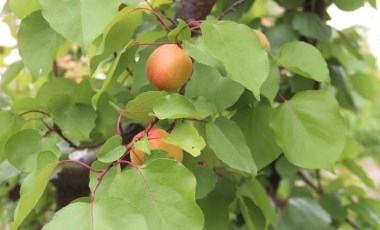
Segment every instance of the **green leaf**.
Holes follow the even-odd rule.
[[[356,110],[356,106],[353,97],[352,93],[348,85],[348,80],[345,72],[342,66],[339,65],[329,64],[329,70],[331,78],[331,83],[337,90],[336,97],[338,101],[341,106],[349,109]]]
[[[290,71],[298,74],[304,77],[312,79],[321,82],[329,82],[330,80],[329,73],[326,62],[319,50],[318,50],[313,46],[309,44],[302,42],[292,42],[286,44],[282,46],[279,52],[278,59],[279,64],[285,68]]]
[[[350,76],[349,80],[351,83],[355,91],[357,91],[360,95],[361,96],[368,100],[373,101],[374,101],[377,95],[379,88],[380,83],[378,79],[374,76],[369,74],[356,74],[352,76]]]
[[[271,64],[269,74],[267,78],[264,82],[260,89],[262,95],[263,95],[268,99],[272,106],[274,102],[273,101],[277,94],[280,87],[280,77],[279,68],[276,64],[272,63]]]
[[[293,165],[283,156],[281,156],[275,163],[275,168],[278,173],[282,178],[291,177],[293,176],[299,171],[299,167],[297,167]]]
[[[343,163],[351,172],[357,176],[369,187],[375,190],[376,186],[372,180],[368,175],[366,171],[358,164],[352,159],[345,159],[343,162]]]
[[[39,103],[35,98],[27,97],[23,97],[13,103],[12,106],[11,111],[16,114],[21,114],[21,113],[33,110],[38,110],[45,111],[46,109],[42,107]],[[43,116],[42,114],[39,115]]]
[[[319,202],[322,208],[326,210],[333,219],[338,221],[340,222],[344,222],[344,220],[346,217],[346,211],[344,206],[340,200],[339,195],[336,193],[332,193],[334,194],[322,194],[320,197]]]
[[[132,46],[133,42],[130,42],[124,47],[122,52],[119,53],[113,62],[111,67],[102,86],[102,88],[93,96],[92,100],[92,104],[96,109],[100,95],[108,89],[114,84],[116,83],[117,79],[125,70],[129,64],[134,63],[135,58],[135,54],[137,50],[138,46]]]
[[[107,93],[104,93],[100,95],[100,96],[97,103],[97,107],[96,114],[97,112],[96,124],[95,128],[92,131],[91,135],[94,135],[95,133],[102,134],[100,135],[104,138],[100,138],[103,140],[110,137],[114,135],[116,131],[116,127],[119,114],[110,104],[111,98]]]
[[[14,80],[20,73],[24,68],[24,64],[20,61],[18,61],[13,63],[12,63],[2,75],[2,78],[0,82],[0,89],[5,90],[8,84]]]
[[[119,51],[123,47],[130,43],[133,36],[137,28],[142,22],[142,11],[137,11],[131,8],[126,7],[115,16],[107,25],[102,35],[100,43],[97,48],[92,57],[90,61],[90,66],[92,73],[96,70],[100,62],[105,59],[113,53]]]
[[[354,158],[359,155],[360,151],[361,151],[361,147],[359,143],[355,138],[348,136],[346,144],[339,158],[339,161],[343,160],[347,158]]]
[[[218,186],[215,190],[206,197],[198,202],[203,212],[205,217],[205,221],[204,230],[205,230],[228,229],[229,221],[229,202],[223,194],[224,190],[220,190],[222,186]]]
[[[297,94],[290,100],[279,106],[274,112],[272,116],[270,125],[274,130],[277,142],[283,150],[286,157],[291,163],[300,167],[309,168],[320,168],[332,171],[333,167],[344,147],[346,142],[346,133],[347,129],[346,124],[339,111],[339,106],[335,99],[326,92],[322,91],[307,91]]]
[[[276,2],[277,2],[287,9],[294,9],[300,7],[304,4],[304,0],[276,0]]]
[[[181,148],[192,155],[192,156],[196,157],[200,155],[201,151],[206,145],[204,140],[199,134],[197,130],[193,125],[192,123],[188,122],[183,122],[185,123],[178,124],[170,134],[170,135],[164,138],[164,142],[175,145]]]
[[[267,37],[271,47],[272,52],[278,52],[278,51],[281,47],[282,46],[287,43],[296,41],[298,40],[298,36],[296,32],[288,23],[283,23],[281,24],[277,24],[271,27],[264,30],[265,33]]]
[[[261,211],[252,201],[244,197],[238,197],[238,203],[246,225],[250,230],[257,230],[266,229],[266,220]]]
[[[191,42],[189,41],[184,41],[183,44],[184,51],[190,56],[198,63],[212,67],[218,70],[220,74],[224,75],[226,72],[222,62],[215,57],[210,54],[208,50],[206,50],[204,43],[203,37],[198,37],[197,39]]]
[[[282,152],[281,148],[277,145],[274,133],[269,125],[270,119],[273,113],[273,109],[268,105],[263,105],[259,104],[259,105],[253,108],[247,107],[242,108],[234,115],[232,119],[237,123],[244,134],[248,145],[252,153],[252,156],[259,170],[263,168],[270,163],[276,159]]]
[[[68,40],[79,45],[86,51],[94,39],[101,34],[107,24],[118,11],[119,1],[95,0],[87,0],[83,1],[79,0],[68,0],[64,1],[58,0],[40,0],[43,15],[53,29],[64,36]]]
[[[145,219],[137,209],[131,205],[131,203],[119,198],[109,198],[97,201],[92,204],[83,202],[76,202],[69,205],[56,213],[51,222],[44,226],[43,230],[64,230],[68,229],[85,230],[94,229],[92,230],[115,229],[136,229],[143,230],[148,229]]]
[[[108,139],[100,151],[97,155],[98,160],[105,163],[110,163],[114,161],[119,159],[126,151],[126,147],[122,144],[122,140],[121,136],[117,135]]]
[[[156,48],[157,47],[151,46],[147,46],[149,47],[141,48],[142,50],[138,52],[139,59],[135,66],[133,73],[135,77],[134,78],[133,80],[132,91],[133,94],[138,94],[142,87],[143,87],[150,84],[150,83],[147,76],[146,69],[146,64],[148,59],[152,53]]]
[[[191,37],[191,31],[186,22],[179,18],[177,19],[178,23],[178,26],[174,29],[169,32],[168,35],[167,34],[169,40],[175,41],[179,40],[181,41],[185,40],[189,40]]]
[[[197,63],[193,64],[193,73],[186,87],[186,96],[193,98],[199,96],[203,96],[208,99],[214,103],[218,111],[222,111],[231,106],[237,101],[242,94],[244,90],[243,86],[237,83],[226,77],[222,77],[218,71],[208,66]]]
[[[79,140],[89,140],[90,133],[95,126],[96,117],[97,115],[92,106],[87,104],[73,104],[69,96],[63,95],[56,95],[50,99],[48,107],[54,122],[64,131],[68,134],[66,135]]]
[[[240,186],[238,190],[240,195],[248,198],[260,209],[266,220],[266,226],[270,224],[275,224],[276,222],[276,214],[271,205],[271,203],[269,199],[265,190],[258,180],[254,178],[252,178],[252,179]]]
[[[195,190],[196,182],[194,176],[181,164],[174,160],[164,159],[157,159],[148,163],[143,167],[135,169],[130,169],[120,174],[114,181],[110,188],[110,196],[123,198],[130,202],[134,206],[138,207],[140,212],[145,216],[149,229],[161,230],[162,229],[189,229],[194,230],[203,228],[204,221],[202,213],[195,201]]]
[[[290,230],[299,229],[318,230],[325,229],[331,222],[331,218],[327,212],[320,207],[318,203],[314,200],[309,198],[292,198],[288,200],[288,205],[279,216],[277,226],[279,230]]]
[[[99,178],[100,174],[97,172],[90,171],[89,176],[90,180],[88,185],[92,193],[96,187],[97,188],[95,196],[95,201],[103,200],[104,199],[109,197],[109,189],[111,184],[115,178],[120,172],[120,165],[116,165],[118,166],[111,167],[107,172],[105,175],[103,175],[101,183],[97,186],[97,185],[99,182]],[[93,168],[100,170],[102,170],[106,168],[111,164],[107,163],[103,163],[99,161],[95,161],[91,166]]]
[[[51,71],[53,66],[54,56],[59,46],[63,42],[63,38],[53,30],[41,15],[41,10],[33,13],[27,17],[21,22],[17,37],[20,55],[24,64],[30,71],[33,75],[38,76],[46,75]]]
[[[125,116],[138,121],[147,122],[152,116],[153,109],[153,105],[161,98],[168,94],[164,91],[149,91],[138,95],[136,98],[128,102],[125,109]]]
[[[340,9],[344,11],[353,11],[363,6],[365,2],[365,0],[332,0],[333,3]]]
[[[42,85],[38,92],[36,96],[36,98],[40,103],[43,106],[47,106],[49,101],[52,96],[58,94],[62,94],[70,96],[72,96],[77,85],[75,81],[65,78],[53,78],[55,79],[50,79],[49,81]]]
[[[5,145],[10,137],[21,129],[24,121],[21,116],[14,115],[10,112],[0,111],[0,162],[4,160],[5,154]]]
[[[358,203],[352,203],[347,207],[357,213],[361,221],[362,220],[374,229],[378,228],[380,224],[380,217],[379,212],[380,208],[380,204],[378,200],[370,199],[360,199]]]
[[[169,4],[173,2],[173,0],[154,0],[152,4],[153,7],[156,8],[160,7],[160,6],[165,4]]]
[[[57,163],[52,163],[45,166],[41,171],[37,171],[31,174],[30,175],[31,180],[29,184],[31,185],[28,190],[24,192],[21,196],[14,215],[14,220],[11,224],[11,230],[16,230],[22,223],[29,214],[37,204],[43,193],[49,181],[52,174],[57,167]]]
[[[269,72],[269,63],[268,56],[255,33],[252,29],[244,25],[226,21],[204,21],[201,26],[204,39],[204,45],[209,52],[222,62],[228,74],[228,77],[244,86],[246,88],[253,92],[256,98],[260,99],[260,88],[267,77]],[[239,33],[239,38],[235,37]]]
[[[143,136],[143,140],[134,142],[133,145],[136,148],[140,150],[149,155],[151,155],[151,152],[149,144],[148,138],[146,134],[146,132]]]
[[[12,11],[18,18],[22,19],[24,18],[33,12],[40,9],[40,5],[39,0],[10,0],[9,2],[9,6]]]
[[[83,79],[74,89],[72,97],[72,101],[75,103],[82,104],[91,104],[91,100],[95,92],[92,87],[89,79]]]
[[[195,171],[194,170],[194,175],[196,178],[197,183],[196,188],[196,198],[197,200],[202,199],[208,195],[214,189],[217,182],[217,177],[215,173],[212,169],[209,168],[197,167]]]
[[[193,99],[191,101],[194,105],[196,108],[199,115],[199,117],[204,118],[208,117],[213,114],[217,113],[217,109],[214,103],[210,100],[209,100],[202,96]]]
[[[375,0],[368,0],[368,2],[372,7],[376,9],[377,7],[377,1]]]
[[[226,163],[229,167],[249,173],[255,175],[257,171],[256,165],[252,158],[252,155],[247,145],[246,140],[242,132],[235,122],[234,122],[220,116],[214,123],[208,123],[206,127],[207,142],[209,147],[214,151],[216,155],[222,162]]]
[[[40,153],[46,150],[52,151],[58,158],[60,152],[57,146],[53,143],[49,142],[49,139],[43,138],[36,130],[30,129],[24,129],[12,135],[8,140],[5,145],[5,155],[9,162],[19,170],[22,171],[31,172],[37,169],[37,159]]]
[[[303,35],[310,38],[320,40],[328,40],[331,35],[331,28],[323,21],[316,14],[308,12],[297,12],[292,19],[291,23],[294,29],[299,32],[299,34]]]
[[[196,108],[192,102],[187,98],[186,97],[176,93],[175,93],[168,95],[160,98],[160,99],[156,101],[153,107],[154,114],[160,119],[174,119],[190,117],[197,118],[202,118],[198,112]]]

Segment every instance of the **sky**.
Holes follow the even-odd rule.
[[[328,12],[332,19],[327,23],[331,26],[339,30],[342,30],[349,27],[357,25],[363,26],[368,28],[365,35],[368,40],[369,46],[372,52],[377,58],[377,63],[380,69],[380,9],[376,9],[372,8],[368,3],[365,6],[354,11],[350,12],[345,12],[340,10],[334,5],[329,8]],[[9,29],[6,23],[0,21],[0,46],[11,47],[16,45],[16,39],[12,37]],[[19,59],[17,51],[15,49],[5,61],[8,65]],[[0,0],[0,13],[6,1],[7,0]],[[380,8],[380,0],[377,0],[377,4]]]

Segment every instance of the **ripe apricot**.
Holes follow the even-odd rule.
[[[254,30],[259,39],[260,42],[266,51],[269,51],[270,49],[270,44],[266,36],[262,32],[258,30]]]
[[[150,150],[162,150],[167,152],[177,160],[177,161],[182,162],[183,158],[183,151],[179,148],[177,146],[173,145],[167,143],[162,140],[165,137],[169,135],[167,132],[162,129],[158,128],[153,128],[148,132],[147,136]],[[142,151],[133,147],[132,147],[130,155],[131,159],[131,162],[137,165],[142,165],[144,162],[145,153]],[[136,137],[140,136],[141,137],[144,133],[144,131],[143,131],[136,135]]]
[[[148,79],[152,85],[156,87],[159,90],[171,91],[179,88],[183,86],[189,79],[191,75],[192,71],[192,61],[190,57],[179,47],[175,44],[165,44],[156,49],[150,56],[147,62],[146,69]]]

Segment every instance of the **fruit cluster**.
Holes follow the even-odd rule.
[[[187,83],[192,73],[192,59],[176,44],[165,44],[156,49],[150,56],[146,65],[146,72],[150,83],[158,90],[171,91],[179,89]],[[183,151],[176,146],[167,143],[163,141],[163,138],[169,135],[167,132],[159,128],[153,128],[148,131],[147,136],[150,150],[162,150],[168,152],[173,157],[180,162],[182,162],[183,156]],[[131,162],[136,165],[142,165],[144,162],[145,153],[133,146],[130,153],[131,155]],[[254,30],[260,42],[265,50],[269,51],[270,47],[269,43],[265,35],[260,31]],[[144,130],[135,136],[134,140],[141,140],[145,132]]]

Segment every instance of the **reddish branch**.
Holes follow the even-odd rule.
[[[134,9],[137,10],[146,10],[154,14],[159,22],[161,23],[168,32],[171,31],[171,30],[164,20],[160,14],[159,14],[154,10],[149,8],[143,7],[138,7]]]
[[[98,173],[102,173],[102,170],[100,170],[93,168],[86,164],[80,161],[74,160],[62,160],[61,162],[60,160],[57,166],[57,167],[63,164],[68,163],[73,163],[78,164],[91,171]]]

